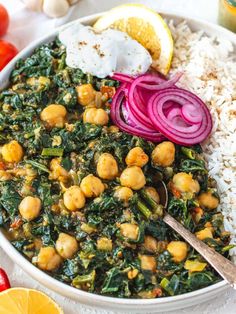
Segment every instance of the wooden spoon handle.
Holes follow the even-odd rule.
[[[235,290],[236,288],[236,266],[229,260],[217,252],[212,248],[211,248],[206,244],[200,240],[193,234],[166,212],[163,221],[167,224],[183,237],[191,246],[203,256],[206,260]]]

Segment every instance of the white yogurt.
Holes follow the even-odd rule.
[[[143,46],[126,34],[126,33],[111,29],[106,30],[100,33],[95,32],[92,27],[85,27],[78,23],[76,23],[66,28],[59,33],[59,39],[66,47],[67,56],[66,59],[66,63],[69,67],[76,68],[80,68],[85,73],[89,73],[100,78],[103,78],[117,72],[132,75],[136,75],[144,73],[148,70],[152,62],[152,59],[149,53]]]

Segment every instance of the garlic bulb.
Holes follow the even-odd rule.
[[[47,16],[54,18],[60,17],[66,15],[68,11],[70,6],[75,4],[79,0],[21,0],[26,6],[28,8],[34,11],[40,12],[44,12]]]
[[[72,5],[73,5],[77,2],[79,1],[77,0],[68,0],[69,4]]]
[[[63,16],[68,13],[69,7],[69,3],[66,1],[68,0],[44,0],[43,7],[43,9],[44,13],[50,17],[56,18],[59,17]]]
[[[34,11],[41,12],[42,10],[43,4],[43,0],[23,0],[23,1],[28,9],[30,9]]]

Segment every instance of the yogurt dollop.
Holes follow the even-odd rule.
[[[152,62],[152,59],[148,51],[140,44],[135,40],[133,40],[130,36],[123,32],[111,29],[106,30],[100,33],[95,32],[93,28],[88,26],[84,26],[80,24],[76,23],[59,32],[59,39],[66,47],[67,56],[66,57],[66,63],[69,67],[76,68],[80,68],[85,73],[89,73],[100,78],[103,78],[117,72],[135,76],[146,72],[149,68]]]

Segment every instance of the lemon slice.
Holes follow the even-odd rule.
[[[110,28],[116,29],[128,33],[130,37],[136,40],[148,50],[152,57],[153,61],[152,65],[155,69],[164,74],[167,74],[170,68],[173,54],[173,41],[171,33],[166,23],[159,14],[143,5],[137,4],[128,4],[120,6],[114,8],[98,19],[94,26],[95,30],[100,31]]]
[[[4,291],[0,293],[0,313],[3,314],[44,314],[48,313],[53,314],[63,314],[63,310],[50,298],[42,292],[36,290],[23,288],[12,288]]]

